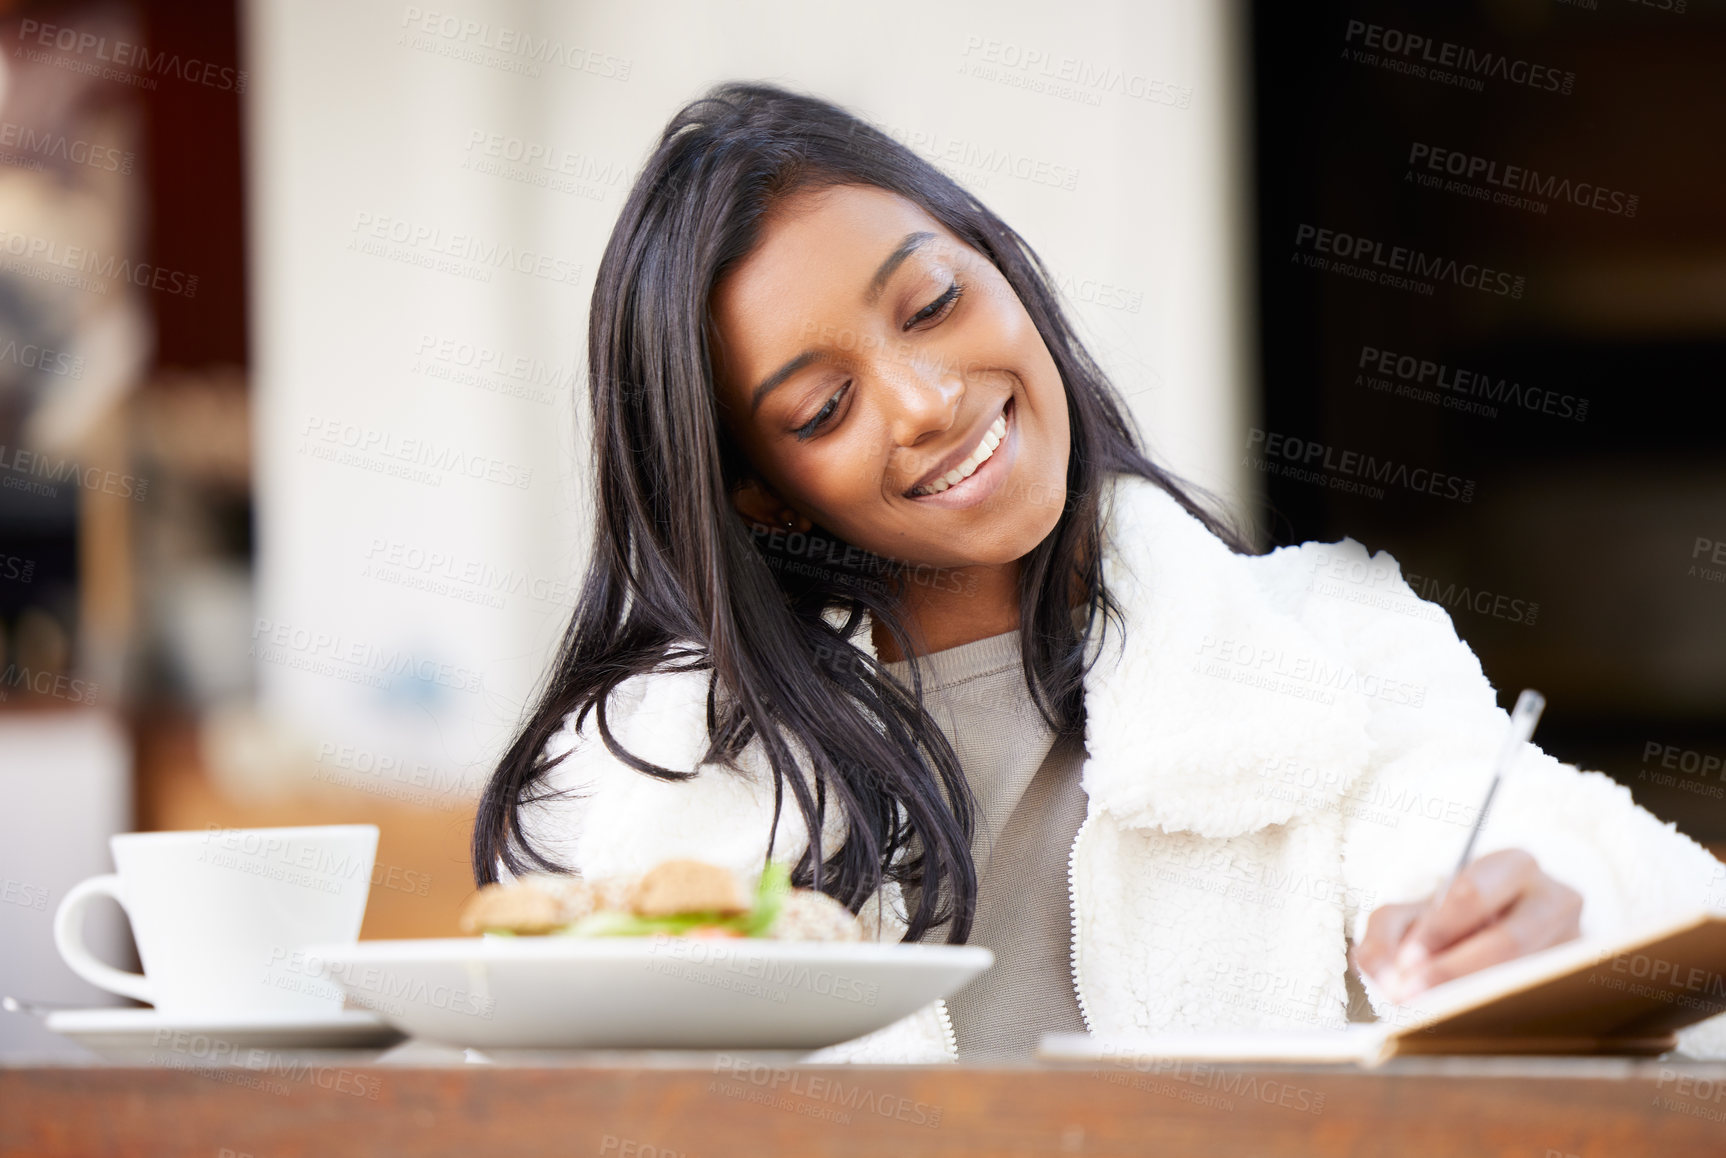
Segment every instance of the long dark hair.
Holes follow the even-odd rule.
[[[977,889],[970,849],[974,804],[954,752],[922,703],[920,678],[909,693],[852,641],[868,612],[909,655],[906,626],[896,609],[911,570],[816,529],[803,541],[828,543],[818,563],[770,558],[769,540],[746,526],[729,501],[730,488],[751,475],[750,464],[723,433],[709,345],[710,297],[716,283],[754,248],[769,210],[800,189],[843,184],[878,186],[912,201],[999,268],[1039,330],[1065,382],[1071,437],[1065,504],[1056,528],[1022,560],[1019,595],[1023,670],[1037,708],[1059,735],[1082,735],[1086,632],[1121,614],[1101,582],[1101,500],[1111,472],[1151,479],[1237,552],[1250,551],[1240,534],[1147,457],[1115,391],[1073,333],[1042,264],[1023,239],[969,193],[910,149],[833,104],[766,84],[726,83],[677,112],[631,190],[599,265],[589,318],[589,371],[596,515],[591,557],[576,607],[541,695],[503,757],[479,804],[472,849],[475,877],[492,882],[499,862],[512,873],[564,870],[522,838],[517,810],[546,794],[544,747],[571,711],[583,727],[590,711],[611,755],[644,774],[675,781],[697,773],[655,766],[622,749],[606,723],[606,700],[628,678],[653,671],[709,671],[706,763],[730,764],[752,738],[760,740],[773,772],[776,828],[788,789],[810,836],[793,881],[825,891],[856,910],[887,879],[915,894],[907,939],[947,922],[950,942],[967,938]],[[835,808],[844,822],[840,847],[822,848],[823,823]],[[1075,625],[1071,601],[1082,590],[1085,626]]]

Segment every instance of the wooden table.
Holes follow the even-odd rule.
[[[0,1069],[0,1156],[203,1155],[209,1158],[335,1158],[342,1155],[592,1155],[616,1158],[688,1158],[737,1155],[860,1156],[1142,1155],[1253,1158],[1356,1155],[1547,1158],[1648,1155],[1670,1158],[1726,1155],[1726,1064],[1624,1059],[1397,1059],[1377,1071],[1293,1066],[1216,1067],[1187,1063],[1096,1069],[1034,1064],[1016,1067],[815,1067],[718,1055],[555,1055],[495,1064],[355,1064],[352,1054],[274,1055],[261,1067],[8,1066]]]

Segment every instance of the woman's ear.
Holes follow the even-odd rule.
[[[792,510],[773,490],[757,479],[750,478],[734,486],[730,495],[732,504],[746,522],[780,528],[808,531],[812,526],[812,521]]]

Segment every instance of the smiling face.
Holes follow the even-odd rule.
[[[1004,564],[1023,558],[1054,529],[1064,504],[1070,429],[1064,383],[1043,339],[1010,285],[988,259],[962,242],[911,201],[877,187],[841,185],[800,192],[774,209],[754,250],[715,287],[712,308],[718,393],[727,427],[759,477],[733,497],[740,512],[771,525],[785,506],[852,544],[893,559],[941,567]]]

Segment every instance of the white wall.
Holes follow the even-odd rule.
[[[62,962],[54,945],[53,922],[57,908],[71,888],[86,878],[114,872],[108,838],[132,828],[132,772],[129,740],[120,721],[104,711],[13,711],[0,716],[0,873],[0,994],[26,1002],[81,1007],[132,1004],[82,981]],[[82,1047],[47,1030],[37,1016],[0,1012],[0,1057],[87,1057]],[[83,941],[95,956],[122,969],[139,968],[119,906],[102,900],[86,918]]]
[[[939,161],[1029,239],[1066,285],[1082,330],[1131,403],[1155,452],[1185,476],[1234,497],[1252,482],[1238,468],[1239,431],[1249,422],[1240,156],[1243,52],[1231,1],[815,5],[792,0],[737,3],[353,5],[330,0],[250,0],[245,8],[260,542],[259,676],[265,705],[316,744],[352,743],[355,763],[383,753],[441,769],[484,768],[546,661],[583,556],[585,470],[572,407],[592,274],[623,193],[669,115],[714,80],[773,79],[837,100]],[[508,150],[538,148],[573,175],[560,187],[521,180],[547,172],[521,163],[487,172],[485,144],[495,133]],[[416,455],[420,439],[492,478],[469,478],[443,467],[418,480],[385,473]],[[482,370],[468,382],[433,376],[460,366],[466,347],[495,351],[496,365],[528,367],[526,384]],[[500,246],[532,254],[548,277],[483,264]],[[521,34],[560,45],[560,59],[534,63]],[[430,681],[390,675],[403,663],[443,665]],[[451,251],[481,257],[441,271],[424,265]],[[328,460],[347,440],[373,448],[346,461]]]

